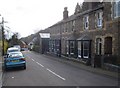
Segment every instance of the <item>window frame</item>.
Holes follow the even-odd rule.
[[[84,41],[83,44],[83,58],[89,58],[89,49],[90,51],[89,47],[89,41]],[[85,47],[85,43],[87,43],[88,44],[87,49],[86,49],[85,49],[84,45]],[[86,50],[88,51],[87,56],[85,56],[85,50]]]
[[[75,46],[75,41],[69,41],[70,45],[70,54],[73,55],[74,54]],[[73,53],[72,51],[73,49]]]
[[[72,23],[72,31],[76,30],[75,29],[75,22],[77,21],[73,20]]]
[[[102,39],[100,38],[96,38],[96,53],[97,55],[101,55],[102,53]],[[100,46],[101,46],[101,47],[100,48]]]
[[[103,12],[101,11],[97,12],[96,13],[96,17],[97,21],[95,22],[97,22],[97,26],[98,28],[103,26]]]
[[[84,21],[84,28],[86,31],[89,27],[89,15],[85,15],[84,18],[83,23]]]
[[[118,7],[119,9],[120,0],[114,0],[113,5],[113,18],[117,18],[120,17],[120,13]]]
[[[81,58],[82,56],[82,42],[80,41],[78,41],[78,57]],[[79,53],[79,51],[80,51],[80,52]]]
[[[68,56],[69,52],[69,41],[68,40],[64,41],[66,42],[66,53]]]

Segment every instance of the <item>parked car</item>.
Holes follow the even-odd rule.
[[[4,66],[6,71],[8,68],[19,67],[24,67],[22,68],[26,69],[26,60],[22,53],[20,52],[13,52],[9,53],[8,57],[4,59]]]
[[[20,50],[18,48],[14,47],[10,47],[9,49],[8,47],[7,54],[8,54],[12,52],[20,52]]]
[[[28,51],[28,48],[21,48],[21,51]]]

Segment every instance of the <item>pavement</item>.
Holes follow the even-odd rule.
[[[94,73],[99,74],[105,76],[114,77],[115,78],[119,78],[120,77],[120,73],[119,75],[118,72],[114,72],[101,68],[97,68],[90,66],[85,65],[85,64],[80,62],[79,60],[72,58],[58,57],[49,55],[48,53],[47,55],[44,56],[49,56],[49,58],[57,60],[62,62],[65,63],[72,65],[75,65],[73,66],[78,67],[84,70]],[[119,81],[120,81],[120,80],[119,79]]]

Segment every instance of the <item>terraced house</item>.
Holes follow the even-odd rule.
[[[89,64],[101,67],[103,63],[107,63],[116,64],[120,62],[119,58],[120,56],[119,54],[120,50],[120,29],[119,31],[120,25],[120,1],[118,0],[113,0],[115,1],[107,2],[83,2],[82,6],[81,6],[77,3],[74,14],[70,16],[67,14],[69,13],[66,6],[64,9],[63,14],[63,19],[55,24],[44,30],[46,30],[50,32],[50,33],[49,52],[50,53],[59,56],[64,56],[82,61],[86,62],[86,64]]]

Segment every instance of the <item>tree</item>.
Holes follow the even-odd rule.
[[[8,42],[5,40],[4,39],[4,53],[6,53],[8,46]],[[3,46],[2,45],[3,42],[1,40],[0,42],[0,49],[1,51]]]
[[[15,33],[12,37],[12,38],[8,40],[9,43],[9,47],[16,45],[19,45],[18,33]]]

